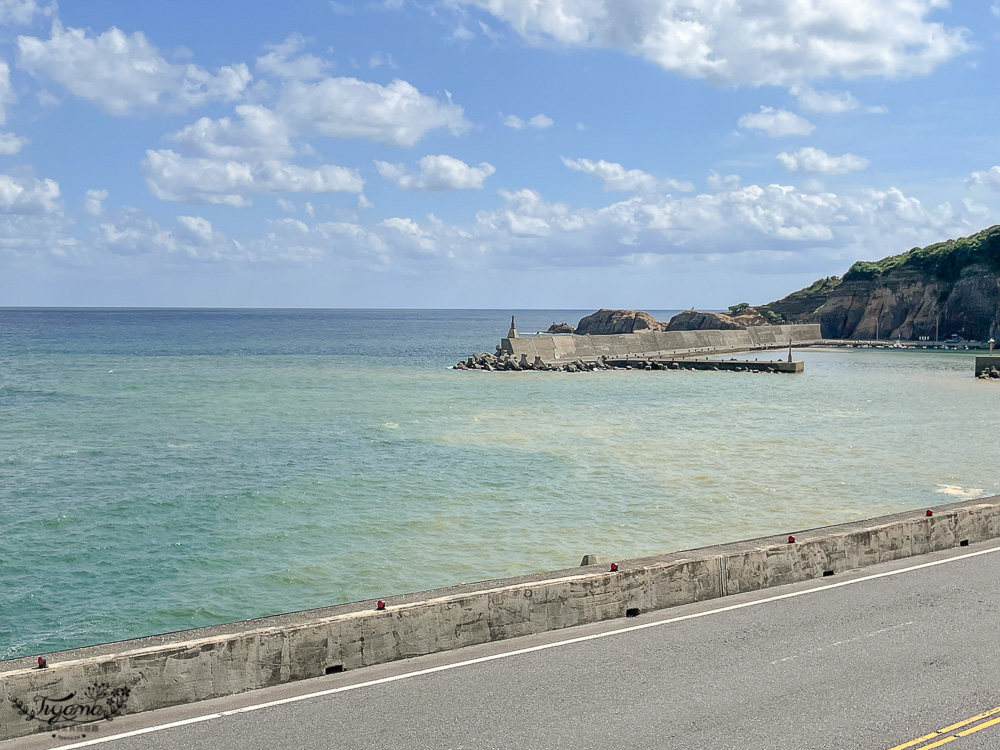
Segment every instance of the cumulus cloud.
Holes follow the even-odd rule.
[[[470,127],[461,107],[451,102],[450,97],[444,100],[425,95],[406,81],[395,80],[387,86],[346,77],[330,77],[316,83],[291,81],[282,88],[277,105],[277,113],[299,132],[342,138],[360,138],[397,146],[412,146],[429,131],[444,128],[457,135]]]
[[[1000,166],[992,166],[989,170],[973,172],[966,182],[967,187],[985,186],[994,191],[1000,192]]]
[[[508,115],[504,121],[504,126],[517,130],[522,130],[526,127],[538,129],[545,129],[554,125],[554,120],[541,113],[532,117],[526,121],[515,115]]]
[[[243,260],[247,256],[240,243],[227,238],[224,233],[215,231],[209,221],[201,217],[179,215],[171,228],[165,228],[153,217],[134,207],[125,207],[119,210],[112,221],[102,223],[93,231],[93,246],[116,255],[129,256],[159,253],[182,259],[201,261]]]
[[[695,260],[731,258],[760,267],[786,268],[790,258],[843,257],[845,262],[866,256],[873,246],[905,248],[964,234],[981,227],[990,209],[968,200],[956,209],[947,203],[931,207],[895,188],[854,190],[843,194],[778,184],[741,186],[722,177],[718,191],[680,196],[638,193],[599,208],[580,208],[547,199],[532,189],[499,190],[500,203],[463,222],[449,224],[432,214],[425,217],[394,215],[366,228],[355,220],[315,223],[292,216],[271,220],[264,235],[228,240],[198,216],[179,220],[168,230],[140,213],[122,214],[97,232],[106,248],[118,253],[161,251],[211,260],[307,263],[326,257],[367,268],[397,268],[411,273],[436,268],[520,267],[531,268],[601,267],[651,262],[666,256]]]
[[[56,10],[56,4],[54,0],[46,5],[40,4],[35,0],[0,0],[0,25],[25,25],[30,23],[38,16],[52,16]]]
[[[51,179],[40,180],[33,177],[17,177],[7,174],[0,174],[0,214],[48,214],[61,213],[62,208],[60,188],[57,182]]]
[[[530,127],[538,129],[545,129],[551,127],[554,123],[553,119],[543,114],[538,114],[529,119],[527,124]]]
[[[762,106],[760,112],[744,114],[738,121],[738,126],[743,129],[766,133],[769,137],[798,136],[805,136],[811,134],[815,128],[813,124],[801,116],[783,109]]]
[[[860,171],[866,169],[870,163],[868,159],[849,153],[838,156],[831,156],[819,149],[811,147],[805,147],[792,154],[783,151],[775,157],[787,170],[798,172],[813,172],[827,174],[842,174],[853,171]]]
[[[261,73],[275,76],[283,79],[304,80],[314,80],[327,76],[330,66],[329,62],[310,54],[301,54],[308,42],[301,34],[295,33],[286,38],[281,44],[267,45],[268,53],[256,59],[256,70]]]
[[[738,174],[722,175],[714,170],[711,170],[706,180],[709,187],[716,191],[737,189],[742,183],[741,178]]]
[[[856,98],[849,92],[845,91],[841,92],[819,91],[807,87],[793,91],[797,98],[800,106],[805,110],[817,112],[837,114],[857,109],[859,104]]]
[[[259,105],[239,105],[234,110],[241,120],[235,121],[227,117],[215,119],[205,117],[167,137],[186,154],[214,159],[251,161],[272,158],[285,158],[294,154],[287,123],[270,109]]]
[[[404,257],[422,262],[484,262],[543,268],[551,266],[602,266],[630,263],[641,257],[678,256],[700,258],[742,254],[844,253],[849,258],[859,257],[874,244],[907,247],[965,233],[982,218],[944,204],[930,208],[895,188],[884,190],[865,189],[844,195],[806,190],[778,184],[725,187],[718,192],[679,197],[639,195],[599,208],[574,208],[565,203],[548,201],[535,190],[499,191],[503,203],[495,209],[478,212],[473,222],[453,226],[431,216],[425,221],[403,216],[394,217],[378,227],[393,263]]]
[[[28,138],[19,136],[13,133],[0,132],[0,155],[13,155],[19,153],[24,146],[30,142]]]
[[[216,204],[238,207],[251,205],[251,195],[282,192],[306,192],[310,193],[343,192],[361,193],[364,182],[357,170],[333,165],[323,165],[313,169],[302,167],[278,160],[267,160],[254,164],[245,162],[183,157],[171,150],[160,150],[148,150],[142,164],[142,170],[148,186],[153,194],[161,200]]]
[[[103,213],[103,202],[109,195],[108,191],[103,189],[90,189],[85,192],[84,205],[85,211],[92,216],[98,216]]]
[[[12,103],[15,99],[10,80],[10,68],[7,62],[0,60],[0,125],[6,121],[6,105]]]
[[[569,159],[561,156],[562,163],[570,169],[602,179],[605,190],[627,192],[651,192],[661,189],[689,192],[694,190],[693,183],[677,181],[671,178],[661,180],[639,169],[625,169],[623,165],[602,160],[596,162],[588,159]]]
[[[393,164],[382,161],[375,161],[377,172],[384,178],[407,190],[438,192],[457,190],[482,189],[484,181],[495,172],[495,168],[487,162],[480,163],[478,167],[473,167],[458,159],[447,155],[427,155],[418,162],[419,169],[418,173],[408,173],[402,164]]]
[[[212,73],[196,65],[168,62],[140,31],[129,35],[114,27],[96,36],[83,29],[65,28],[56,20],[48,40],[30,36],[21,36],[17,38],[18,66],[39,78],[54,80],[76,96],[90,101],[110,114],[121,116],[147,112],[181,112],[214,100],[231,101],[240,96],[252,79],[246,64],[224,66]]]
[[[800,85],[808,81],[833,77],[852,79],[867,76],[897,77],[925,74],[969,48],[968,32],[928,18],[946,4],[940,0],[883,0],[877,3],[859,3],[854,0],[832,0],[803,3],[797,0],[734,4],[729,0],[638,0],[616,3],[587,0],[456,0],[467,6],[476,6],[502,20],[531,43],[560,43],[568,46],[619,48],[680,75],[706,79],[724,85]]]

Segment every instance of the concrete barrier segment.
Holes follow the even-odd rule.
[[[0,740],[51,731],[121,715],[219,697],[345,670],[681,605],[830,575],[857,568],[1000,537],[1000,496],[935,507],[931,516],[922,510],[794,533],[795,542],[781,535],[638,559],[617,561],[617,570],[571,569],[395,596],[379,611],[373,600],[49,654],[47,668],[38,670],[36,656],[0,662]]]

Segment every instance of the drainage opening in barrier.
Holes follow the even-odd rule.
[[[831,570],[825,570],[823,573],[823,577],[833,576],[835,571]]]
[[[960,547],[965,547],[969,546],[969,541],[967,538],[966,540],[962,540],[958,543]]]
[[[640,613],[640,608],[628,608],[626,611],[626,617],[637,617]]]
[[[342,664],[335,664],[325,667],[325,674],[327,675],[334,674],[343,672],[344,668]]]

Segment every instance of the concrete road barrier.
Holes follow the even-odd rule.
[[[198,701],[385,662],[608,619],[835,574],[852,569],[1000,537],[1000,496],[936,507],[929,517],[924,510],[793,533],[794,543],[785,535],[619,562],[616,570],[594,566],[461,586],[394,597],[379,611],[374,600],[50,654],[45,669],[35,669],[36,657],[0,662],[0,740],[63,729],[120,715]]]

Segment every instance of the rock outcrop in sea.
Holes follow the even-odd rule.
[[[546,333],[553,334],[573,334],[576,330],[567,323],[557,323],[553,322],[547,330]]]
[[[610,335],[636,332],[646,330],[665,330],[665,324],[657,321],[648,313],[642,311],[618,309],[602,309],[581,319],[578,324],[575,333],[579,335]]]
[[[923,336],[932,340],[952,336],[983,341],[1000,334],[1000,224],[970,236],[919,248],[875,262],[856,262],[843,276],[820,279],[807,288],[755,309],[777,321],[821,323],[824,338],[916,340]]]

